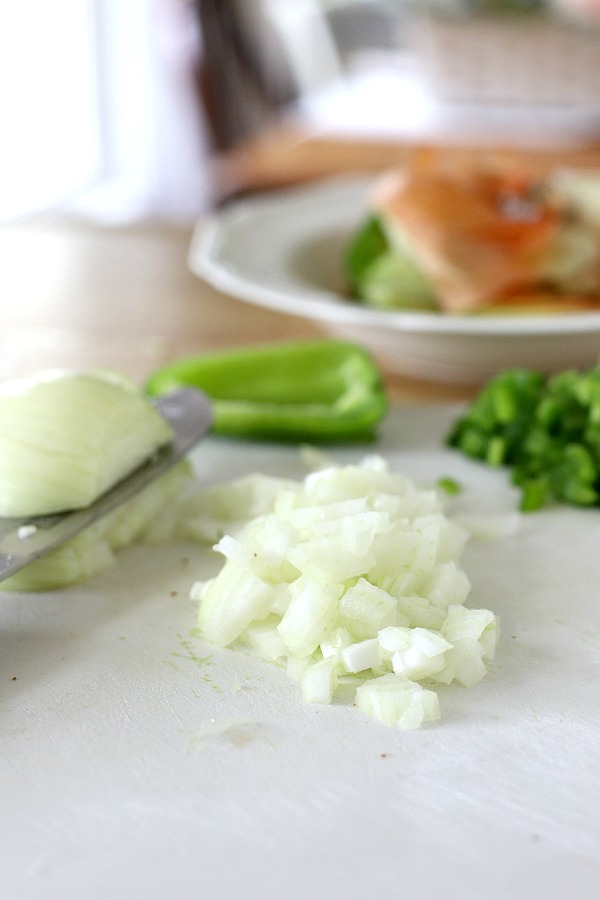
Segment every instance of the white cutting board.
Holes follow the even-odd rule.
[[[501,637],[493,671],[472,690],[453,685],[440,691],[442,721],[413,732],[392,731],[342,701],[330,707],[302,704],[297,686],[280,671],[248,656],[211,648],[194,637],[195,607],[187,596],[191,582],[215,572],[220,559],[193,544],[124,551],[117,568],[79,588],[35,596],[6,595],[0,605],[0,897],[5,900],[355,900],[497,900],[597,900],[600,889],[600,512],[562,508],[525,517],[518,533],[470,545],[463,560],[474,586],[469,605],[494,609],[501,619]],[[468,512],[514,511],[517,498],[503,472],[491,472],[444,448],[442,438],[457,410],[433,407],[393,411],[375,448],[397,468],[427,484],[446,474],[458,477],[467,489],[457,502]],[[200,479],[209,482],[255,470],[301,477],[305,472],[296,449],[210,439],[194,455]],[[361,458],[364,448],[333,451],[340,462]]]

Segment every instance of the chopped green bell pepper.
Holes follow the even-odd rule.
[[[585,372],[569,370],[547,377],[533,370],[506,370],[490,380],[452,428],[446,442],[469,456],[483,461],[490,465],[511,467],[512,481],[521,491],[520,507],[524,511],[534,511],[556,502],[585,506],[600,506],[600,363]]]
[[[387,410],[387,401],[380,374],[372,358],[362,347],[347,341],[322,339],[316,340],[272,343],[216,352],[177,361],[155,372],[144,386],[149,395],[158,395],[185,386],[198,387],[212,399],[214,413],[213,432],[220,435],[287,441],[343,442],[366,441],[374,438],[376,427]]]

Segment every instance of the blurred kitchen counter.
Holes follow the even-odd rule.
[[[404,165],[425,148],[433,146],[425,141],[400,141],[392,137],[346,136],[328,132],[308,131],[293,126],[274,125],[257,136],[238,145],[220,158],[217,170],[221,193],[224,197],[283,188],[342,173],[358,172],[375,173],[387,168]],[[444,159],[464,163],[486,156],[519,162],[541,173],[558,168],[600,169],[600,139],[586,141],[566,142],[561,146],[515,146],[510,143],[473,144],[456,142],[437,145],[437,151]]]
[[[343,75],[300,97],[264,123],[260,131],[235,145],[220,160],[223,193],[271,189],[348,171],[372,172],[406,162],[422,146],[435,147],[446,157],[468,160],[487,152],[517,158],[542,170],[559,166],[597,168],[600,164],[600,98],[593,93],[579,102],[551,103],[516,102],[448,101],[432,90],[423,68],[411,53],[369,53],[353,63]]]
[[[155,223],[109,229],[70,219],[37,220],[0,229],[0,380],[47,367],[114,367],[141,383],[155,368],[180,357],[244,344],[325,336],[316,323],[249,305],[217,292],[189,272],[186,259],[192,229]],[[474,388],[409,380],[383,372],[391,399],[410,403],[465,400],[473,395]]]

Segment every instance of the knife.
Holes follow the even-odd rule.
[[[212,411],[208,397],[200,391],[190,388],[185,388],[159,398],[155,402],[156,407],[173,429],[174,436],[170,443],[158,449],[152,457],[85,508],[40,516],[0,518],[0,582],[71,538],[142,490],[147,485],[171,468],[191,450],[208,431],[212,423]]]

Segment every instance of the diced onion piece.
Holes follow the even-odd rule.
[[[244,560],[245,554],[242,546],[239,540],[228,534],[222,536],[220,540],[215,544],[213,549],[217,552],[221,553],[225,558],[235,561],[240,562]]]
[[[480,681],[485,675],[487,670],[483,660],[483,649],[479,642],[468,639],[459,639],[454,642],[451,650],[446,655],[444,667],[432,675],[433,680],[448,684],[455,680],[466,687],[472,687]]]
[[[453,643],[458,639],[479,640],[484,646],[485,655],[489,658],[493,658],[495,646],[495,641],[497,630],[497,621],[495,615],[488,609],[471,609],[461,605],[450,605],[447,616],[441,630],[444,636]]]
[[[247,628],[242,635],[244,644],[255,650],[258,655],[272,662],[279,662],[287,656],[287,649],[277,629],[277,619],[275,622],[253,625]]]
[[[317,538],[299,543],[296,547],[292,548],[287,555],[287,560],[303,575],[317,581],[327,581],[331,580],[341,583],[366,572],[373,564],[374,560],[372,554],[368,551],[357,554],[355,550],[344,545],[336,535],[326,538]]]
[[[442,654],[452,646],[441,634],[429,629],[419,627],[415,627],[412,631],[411,635],[412,641],[412,646],[425,656],[431,658]]]
[[[395,653],[400,652],[410,648],[412,641],[411,639],[412,629],[408,627],[396,626],[389,626],[380,630],[378,634],[378,641],[381,648],[384,651],[391,657]]]
[[[340,659],[344,668],[347,673],[355,674],[370,669],[377,669],[381,663],[381,650],[377,638],[372,638],[365,640],[356,642],[341,650],[340,655]]]
[[[423,627],[433,629],[439,629],[445,620],[445,611],[432,603],[429,599],[418,594],[413,594],[405,595],[401,594],[398,598],[398,619],[404,624],[414,627]]]
[[[380,629],[395,622],[397,602],[390,594],[363,578],[359,578],[357,582],[345,592],[340,602],[340,611],[346,628],[360,639],[376,637]]]
[[[310,703],[331,703],[337,685],[336,666],[334,658],[325,658],[308,666],[304,671],[301,677],[301,688],[304,701]]]
[[[484,677],[487,671],[484,659],[493,659],[497,633],[497,619],[491,611],[469,609],[463,606],[453,605],[448,608],[448,616],[440,631],[452,645],[452,649],[446,654],[446,662],[444,668],[434,675],[435,679],[447,683],[455,680],[467,687],[472,687]]]
[[[447,610],[449,605],[461,605],[465,603],[471,590],[471,583],[465,571],[458,566],[454,560],[439,564],[421,585],[421,590],[431,603],[443,610]]]
[[[298,571],[287,558],[288,552],[295,544],[295,537],[293,529],[278,520],[271,514],[256,517],[237,533],[237,557],[240,561],[244,560],[250,569],[261,578],[272,584],[294,580],[298,575]],[[224,543],[231,536],[225,535],[214,548],[223,552],[222,547],[227,547]]]
[[[391,627],[380,632],[379,641],[381,648],[391,656],[391,662],[393,670],[397,675],[403,675],[417,681],[430,677],[441,670],[445,664],[445,653],[453,647],[439,632],[419,627],[411,628],[401,627],[395,628]]]
[[[353,643],[353,638],[346,628],[340,626],[332,631],[320,644],[320,649],[324,657],[339,656],[341,651]]]
[[[316,650],[321,642],[336,625],[338,616],[338,605],[341,592],[341,588],[335,585],[326,585],[301,577],[294,585],[294,593],[289,606],[278,627],[279,632],[290,653],[297,656],[309,656]]]
[[[225,646],[236,640],[255,618],[261,619],[269,612],[273,589],[244,566],[232,560],[227,560],[218,578],[205,582],[199,592],[200,605],[198,623],[200,628],[208,640],[216,644]]]
[[[306,530],[311,535],[325,536],[334,532],[346,521],[351,517],[369,512],[366,498],[356,498],[328,503],[302,505],[304,498],[303,494],[295,492],[290,495],[285,495],[277,504],[275,510],[280,519],[287,521],[291,526],[300,531]]]
[[[356,689],[356,703],[358,708],[389,726],[405,729],[416,729],[426,722],[439,719],[440,715],[439,701],[437,694],[406,678],[391,674],[387,674],[366,682]]]
[[[298,486],[293,481],[256,473],[215,485],[207,489],[199,489],[187,499],[182,508],[182,526],[187,528],[189,536],[205,539],[208,543],[214,543],[224,531],[229,533],[250,520],[271,511],[275,499],[283,489],[294,492]]]
[[[425,653],[416,646],[412,646],[406,650],[393,655],[391,660],[394,673],[398,675],[403,675],[417,681],[430,677],[444,667],[445,661],[443,653],[438,654],[434,656],[430,656]]]

